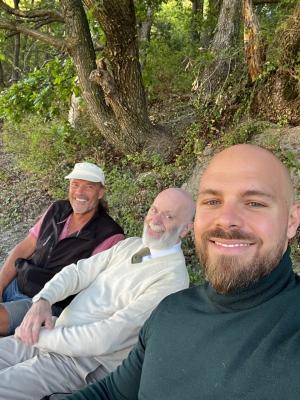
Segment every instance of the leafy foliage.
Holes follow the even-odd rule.
[[[57,115],[61,114],[62,110],[66,111],[69,101],[71,93],[74,92],[78,93],[78,88],[75,81],[73,64],[70,59],[63,60],[57,57],[46,63],[44,67],[40,69],[36,69],[32,72],[24,79],[12,85],[1,93],[0,98],[0,116],[11,121],[19,122],[26,114],[32,114],[39,115],[45,119],[51,119]]]

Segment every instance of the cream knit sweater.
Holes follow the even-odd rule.
[[[138,264],[131,264],[131,256],[144,246],[140,238],[130,238],[120,242],[110,249],[89,258],[67,266],[51,280],[45,286],[32,300],[37,301],[41,296],[53,304],[73,294],[78,294],[57,320],[53,330],[42,329],[37,346],[47,352],[55,352],[72,357],[77,366],[84,376],[96,368],[101,363],[109,370],[113,370],[127,355],[132,347],[136,343],[139,330],[152,311],[161,300],[169,294],[188,287],[189,280],[182,251],[142,262]]]

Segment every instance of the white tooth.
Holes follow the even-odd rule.
[[[150,229],[158,233],[161,232],[163,232],[163,228],[158,225],[149,224]]]
[[[76,198],[76,201],[83,202],[87,202],[85,201],[87,200],[83,199]]]
[[[215,245],[216,244],[220,246],[228,248],[239,247],[247,247],[250,245],[246,243],[227,244],[223,243],[222,243],[215,241]]]

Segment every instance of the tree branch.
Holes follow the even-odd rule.
[[[16,32],[21,33],[41,41],[60,50],[62,50],[67,49],[67,45],[66,41],[59,39],[56,38],[41,32],[31,29],[28,28],[20,24],[5,21],[1,19],[0,20],[0,29],[4,29],[12,32]]]
[[[42,18],[35,22],[37,23],[34,24],[34,28],[35,30],[41,28],[43,26],[48,25],[54,22],[58,22],[57,21],[56,19],[52,19],[52,17],[44,17],[46,18]]]
[[[9,6],[1,0],[0,1],[0,9],[2,9],[6,12],[12,15],[14,15],[21,18],[32,19],[37,19],[45,17],[47,17],[51,19],[56,22],[64,22],[64,18],[63,18],[62,14],[57,11],[51,10],[40,10],[24,11],[17,9],[13,8]]]

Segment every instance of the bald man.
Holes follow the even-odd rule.
[[[191,288],[170,296],[161,302],[141,330],[138,344],[119,368],[105,379],[88,387],[69,397],[68,400],[108,399],[119,400],[272,400],[294,400],[300,398],[300,382],[299,378],[300,362],[300,279],[293,273],[288,242],[295,235],[300,219],[300,206],[295,204],[291,179],[285,166],[270,152],[253,145],[237,145],[223,151],[214,157],[201,179],[195,221],[195,232],[197,252],[208,280],[203,286]]]
[[[191,196],[182,189],[170,188],[160,193],[153,202],[145,219],[143,238],[129,238],[106,251],[66,267],[51,280],[45,286],[33,299],[33,304],[19,328],[16,329],[15,337],[8,337],[0,340],[0,400],[38,400],[51,393],[72,391],[105,375],[117,367],[137,341],[138,332],[143,323],[157,304],[169,294],[188,287],[189,281],[184,258],[180,245],[181,239],[191,230],[195,207]],[[71,295],[76,295],[73,301],[64,310],[53,326],[51,315],[51,305]]]

